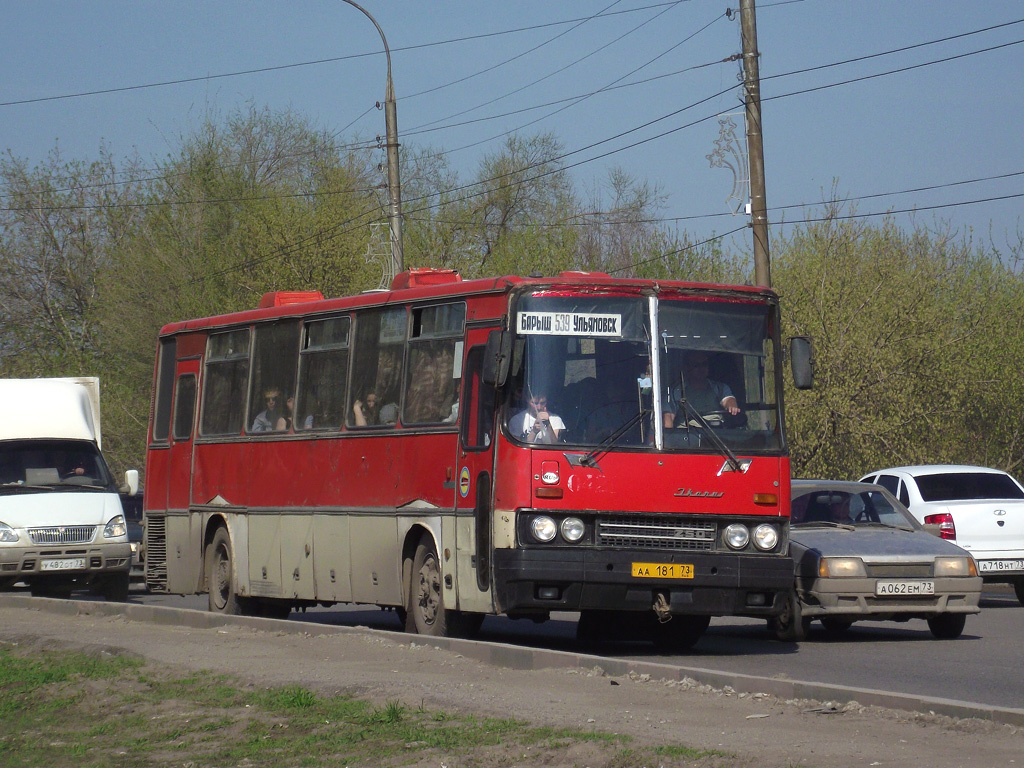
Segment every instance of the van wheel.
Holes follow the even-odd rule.
[[[435,548],[431,540],[425,536],[418,542],[413,560],[405,628],[407,632],[437,637],[447,636],[446,614],[443,600],[441,572]]]
[[[105,577],[100,586],[100,592],[106,601],[111,602],[126,602],[128,598],[130,583],[130,572],[111,574]]]
[[[1024,578],[1020,578],[1022,579],[1017,579],[1014,583],[1014,588],[1016,596],[1019,602],[1024,606]]]
[[[942,639],[956,639],[962,634],[966,621],[966,614],[953,614],[945,613],[932,617],[927,620],[929,628],[935,638]]]
[[[243,599],[237,595],[233,571],[233,552],[230,537],[226,528],[219,526],[206,552],[206,568],[209,596],[209,610],[213,612],[234,615],[241,615],[245,613],[243,609]]]

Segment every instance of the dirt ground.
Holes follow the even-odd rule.
[[[588,670],[511,670],[483,664],[448,651],[370,631],[316,636],[234,627],[204,629],[131,621],[122,616],[64,616],[40,610],[0,605],[0,640],[122,650],[175,668],[230,674],[257,685],[299,684],[324,693],[349,693],[382,705],[398,700],[405,705],[483,716],[510,717],[541,725],[561,726],[632,735],[638,745],[679,744],[726,753],[731,757],[710,758],[695,765],[768,768],[890,766],[939,768],[1024,766],[1024,728],[989,722],[806,700],[786,700],[753,691],[718,690],[691,680],[665,681],[638,675],[611,678],[598,667]],[[526,755],[475,754],[472,764],[482,768],[513,765],[559,767],[608,766],[611,753],[587,743],[571,754],[547,755],[536,749]]]

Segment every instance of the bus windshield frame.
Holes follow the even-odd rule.
[[[616,293],[545,288],[527,291],[515,298],[511,315],[516,335],[502,421],[511,440],[521,443],[540,442],[524,427],[533,425],[537,402],[543,403],[557,438],[546,439],[569,448],[710,453],[721,452],[721,444],[743,454],[782,455],[786,450],[781,409],[782,375],[777,303],[773,298],[728,292]]]

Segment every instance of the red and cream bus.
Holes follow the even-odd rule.
[[[778,298],[767,289],[608,277],[597,273],[566,273],[550,278],[505,277],[464,281],[453,271],[423,269],[400,273],[390,290],[328,300],[315,293],[267,293],[256,310],[169,324],[160,331],[145,478],[146,582],[152,592],[208,593],[211,611],[284,617],[293,608],[338,602],[396,608],[407,630],[430,635],[466,635],[493,613],[542,621],[554,611],[580,612],[580,632],[588,637],[627,634],[685,648],[697,641],[714,615],[772,616],[782,611],[794,577],[788,550],[790,471],[783,422]],[[809,343],[794,340],[793,371],[796,386],[810,386]]]

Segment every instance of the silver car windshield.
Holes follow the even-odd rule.
[[[833,524],[855,526],[885,525],[910,530],[916,529],[918,525],[902,505],[881,490],[850,491],[829,489],[814,489],[803,493],[795,490],[791,511],[791,525]]]

